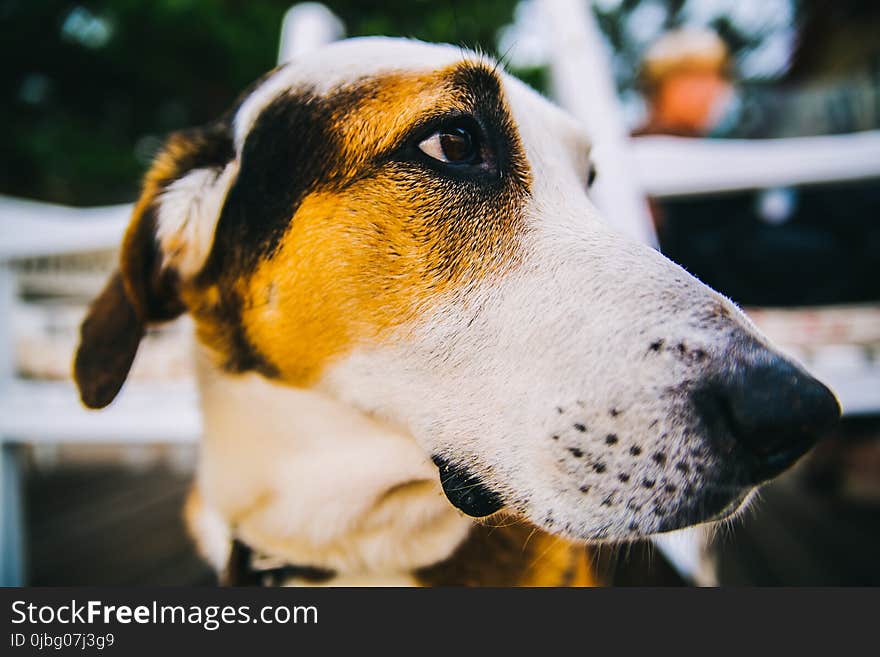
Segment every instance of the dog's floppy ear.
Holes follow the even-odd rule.
[[[90,307],[81,328],[81,337],[74,361],[74,376],[84,405],[101,409],[113,400],[124,383],[148,324],[174,319],[186,310],[179,293],[181,283],[197,273],[207,256],[225,196],[237,170],[229,127],[224,123],[215,123],[207,127],[173,134],[155,159],[144,181],[141,195],[136,205],[122,243],[118,268]]]

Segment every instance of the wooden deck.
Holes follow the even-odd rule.
[[[28,538],[29,584],[38,586],[61,585],[212,585],[216,583],[213,573],[198,557],[186,534],[181,514],[184,499],[191,479],[159,465],[139,472],[116,466],[76,466],[58,468],[46,473],[33,472],[27,477],[25,498]]]

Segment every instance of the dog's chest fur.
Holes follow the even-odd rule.
[[[231,376],[217,372],[201,352],[197,365],[205,427],[200,456],[198,502],[188,509],[188,521],[202,552],[220,573],[226,568],[232,539],[237,538],[256,550],[281,562],[326,569],[336,573],[329,585],[477,585],[564,585],[592,583],[583,548],[502,516],[477,524],[450,505],[439,485],[435,467],[410,437],[318,392],[278,386],[256,375]]]

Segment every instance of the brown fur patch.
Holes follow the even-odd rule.
[[[78,385],[83,403],[90,408],[102,408],[113,400],[121,388],[133,362],[139,343],[145,332],[145,327],[127,296],[121,276],[117,271],[111,278],[102,292],[93,302],[81,327],[81,341],[74,360],[74,377]]]
[[[416,571],[415,576],[424,586],[528,586],[545,587],[568,586],[598,586],[589,564],[589,553],[586,546],[566,541],[525,524],[520,523],[501,527],[476,525],[467,538],[447,561]]]

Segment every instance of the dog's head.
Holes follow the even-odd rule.
[[[486,60],[453,48],[385,38],[340,42],[272,72],[246,93],[225,120],[171,137],[149,173],[122,248],[120,266],[83,325],[75,372],[86,405],[104,407],[119,392],[146,326],[188,312],[217,368],[232,377],[250,371],[286,385],[317,389],[409,432],[436,463],[449,500],[473,516],[507,507],[550,531],[585,539],[624,537],[667,530],[722,516],[736,509],[754,486],[787,468],[810,447],[817,432],[840,414],[830,391],[772,349],[736,307],[653,250],[622,237],[601,221],[589,199],[589,140],[564,113]]]

